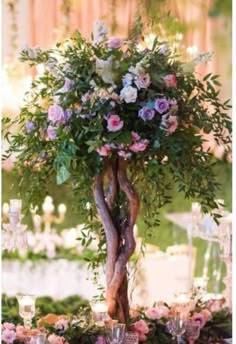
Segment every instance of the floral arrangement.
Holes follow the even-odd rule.
[[[182,307],[175,304],[169,306],[163,302],[159,302],[151,308],[131,310],[129,322],[126,328],[130,331],[138,333],[140,343],[171,343],[172,337],[168,328],[168,322],[178,314],[180,313],[186,324],[190,320],[199,327],[198,335],[195,339],[195,344],[212,343],[224,343],[224,338],[230,338],[232,335],[232,315],[227,308],[222,308],[222,304],[217,301],[210,301],[206,304],[196,303],[192,300],[187,307]],[[34,338],[39,332],[43,333],[47,333],[47,339],[50,344],[87,343],[106,344],[106,332],[109,324],[99,327],[91,320],[90,309],[86,308],[81,311],[80,316],[62,316],[50,314],[38,320],[38,329],[33,329],[31,333],[32,338],[30,342],[34,343]],[[2,341],[7,344],[17,343],[23,341],[27,336],[27,330],[21,325],[16,326],[12,323],[4,322],[2,325]],[[188,339],[184,333],[182,336],[183,343],[189,343]]]
[[[75,192],[81,223],[88,223],[91,229],[99,232],[102,237],[98,249],[106,259],[106,279],[107,283],[106,296],[110,316],[124,322],[128,320],[129,308],[127,291],[128,283],[126,265],[135,250],[133,227],[141,210],[147,229],[159,224],[157,209],[171,201],[171,191],[174,185],[188,198],[193,198],[200,202],[204,213],[217,207],[215,199],[219,186],[215,179],[212,167],[213,163],[211,153],[203,149],[204,133],[213,132],[216,142],[225,146],[230,145],[231,121],[227,112],[230,108],[229,101],[222,103],[219,98],[219,86],[218,75],[207,74],[201,81],[196,78],[193,68],[199,63],[209,60],[209,54],[201,54],[187,63],[182,62],[166,42],[161,42],[156,38],[151,49],[139,48],[142,37],[142,24],[138,21],[127,40],[116,37],[108,37],[108,30],[103,22],[99,21],[95,23],[92,41],[87,41],[77,32],[64,42],[56,44],[55,48],[43,51],[39,48],[25,48],[21,54],[21,60],[26,61],[32,66],[43,64],[45,71],[43,75],[34,80],[31,91],[26,95],[25,105],[21,108],[20,115],[15,121],[5,118],[6,137],[11,143],[5,157],[17,152],[16,170],[21,179],[20,184],[27,201],[36,205],[45,195],[49,181],[54,177],[58,185],[65,183]],[[15,123],[20,131],[16,134],[10,135],[10,126]]]

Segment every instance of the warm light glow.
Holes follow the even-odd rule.
[[[8,203],[4,203],[2,209],[3,214],[6,215],[9,213],[9,204]]]
[[[108,309],[108,307],[106,303],[105,302],[102,302],[98,303],[91,303],[91,307],[93,312],[96,313],[107,313]]]
[[[187,53],[192,56],[195,56],[198,52],[198,47],[195,45],[191,46],[190,45],[187,49]]]
[[[193,203],[192,204],[192,212],[196,213],[200,213],[201,211],[201,207],[200,203],[196,202],[195,202]]]
[[[176,35],[176,39],[180,41],[183,39],[183,34],[181,33],[177,33]]]
[[[61,204],[58,206],[58,210],[59,214],[65,214],[67,209],[66,205],[65,204]]]

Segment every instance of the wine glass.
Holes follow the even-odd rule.
[[[171,318],[166,324],[168,330],[174,339],[176,338],[176,340],[177,344],[179,344],[181,341],[181,336],[184,334],[185,330],[185,324],[183,318],[180,316],[175,316]]]
[[[35,295],[25,294],[20,294],[20,293],[16,295],[19,305],[19,314],[23,319],[24,323],[24,327],[27,329],[31,329],[32,319],[35,315],[35,303],[36,297]]]
[[[190,344],[194,344],[195,342],[198,338],[200,334],[200,324],[196,322],[193,320],[189,320],[185,322],[185,336],[189,343]]]
[[[122,344],[123,341],[125,336],[125,324],[119,323],[115,324],[113,324],[108,330],[107,338],[107,342],[110,344]]]

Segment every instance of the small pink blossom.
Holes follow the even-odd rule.
[[[47,133],[48,139],[53,140],[55,140],[57,137],[56,130],[57,128],[53,126],[49,125],[47,129]]]
[[[134,152],[138,152],[146,150],[147,147],[149,143],[149,140],[145,139],[146,140],[141,140],[138,142],[133,143],[130,147],[129,145],[129,149]]]
[[[16,338],[19,340],[24,340],[26,336],[27,331],[28,330],[23,327],[25,326],[21,326],[19,324],[16,328]]]
[[[165,85],[167,88],[172,87],[176,87],[177,85],[177,80],[175,75],[174,74],[171,74],[167,75],[164,77],[163,78]]]
[[[106,341],[104,337],[102,336],[98,336],[96,341],[95,344],[106,344]]]
[[[138,141],[140,138],[139,134],[135,132],[132,131],[131,133],[132,139],[134,142]]]
[[[16,338],[16,332],[13,330],[11,330],[7,328],[3,330],[2,333],[2,341],[3,341],[8,344],[9,344],[13,343]]]
[[[91,95],[89,91],[87,92],[83,95],[82,95],[81,99],[82,103],[84,103],[90,100],[91,99]]]
[[[68,343],[64,337],[55,335],[56,334],[51,334],[48,338],[48,342],[51,344],[68,344]]]
[[[2,330],[6,329],[11,330],[15,330],[15,325],[12,323],[4,322],[2,325]]]
[[[152,307],[154,308],[149,308],[145,313],[145,314],[147,317],[148,318],[153,320],[158,319],[159,319],[159,316],[157,308],[156,308]]]
[[[113,114],[109,116],[107,120],[107,128],[110,132],[111,131],[115,132],[119,130],[123,127],[124,122],[122,121],[118,115],[114,114]]]
[[[144,89],[148,88],[151,82],[150,77],[151,76],[147,73],[142,73],[136,78],[135,83],[138,89],[144,88],[142,89]]]
[[[170,116],[168,120],[168,125],[167,132],[170,134],[174,133],[176,130],[178,126],[178,120],[176,116]]]
[[[118,155],[124,158],[124,159],[128,159],[131,158],[132,154],[129,152],[128,152],[121,150],[122,151],[118,151]]]
[[[207,309],[203,309],[202,311],[201,309],[201,313],[204,317],[206,322],[210,320],[212,316],[211,312]]]
[[[111,146],[110,148],[109,144],[106,144],[101,147],[96,149],[96,152],[101,156],[108,156],[110,151],[111,151]]]
[[[123,40],[118,37],[113,36],[109,38],[108,43],[108,48],[111,49],[115,49],[120,48],[123,44]]]
[[[66,331],[67,330],[69,326],[68,324],[68,320],[64,319],[60,319],[55,323],[54,327],[55,325],[55,329],[60,330]]]

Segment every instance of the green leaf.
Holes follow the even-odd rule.
[[[66,168],[64,165],[62,165],[59,170],[58,172],[57,170],[57,175],[56,179],[57,185],[61,185],[62,184],[66,181],[68,180],[71,175],[71,174]]]

